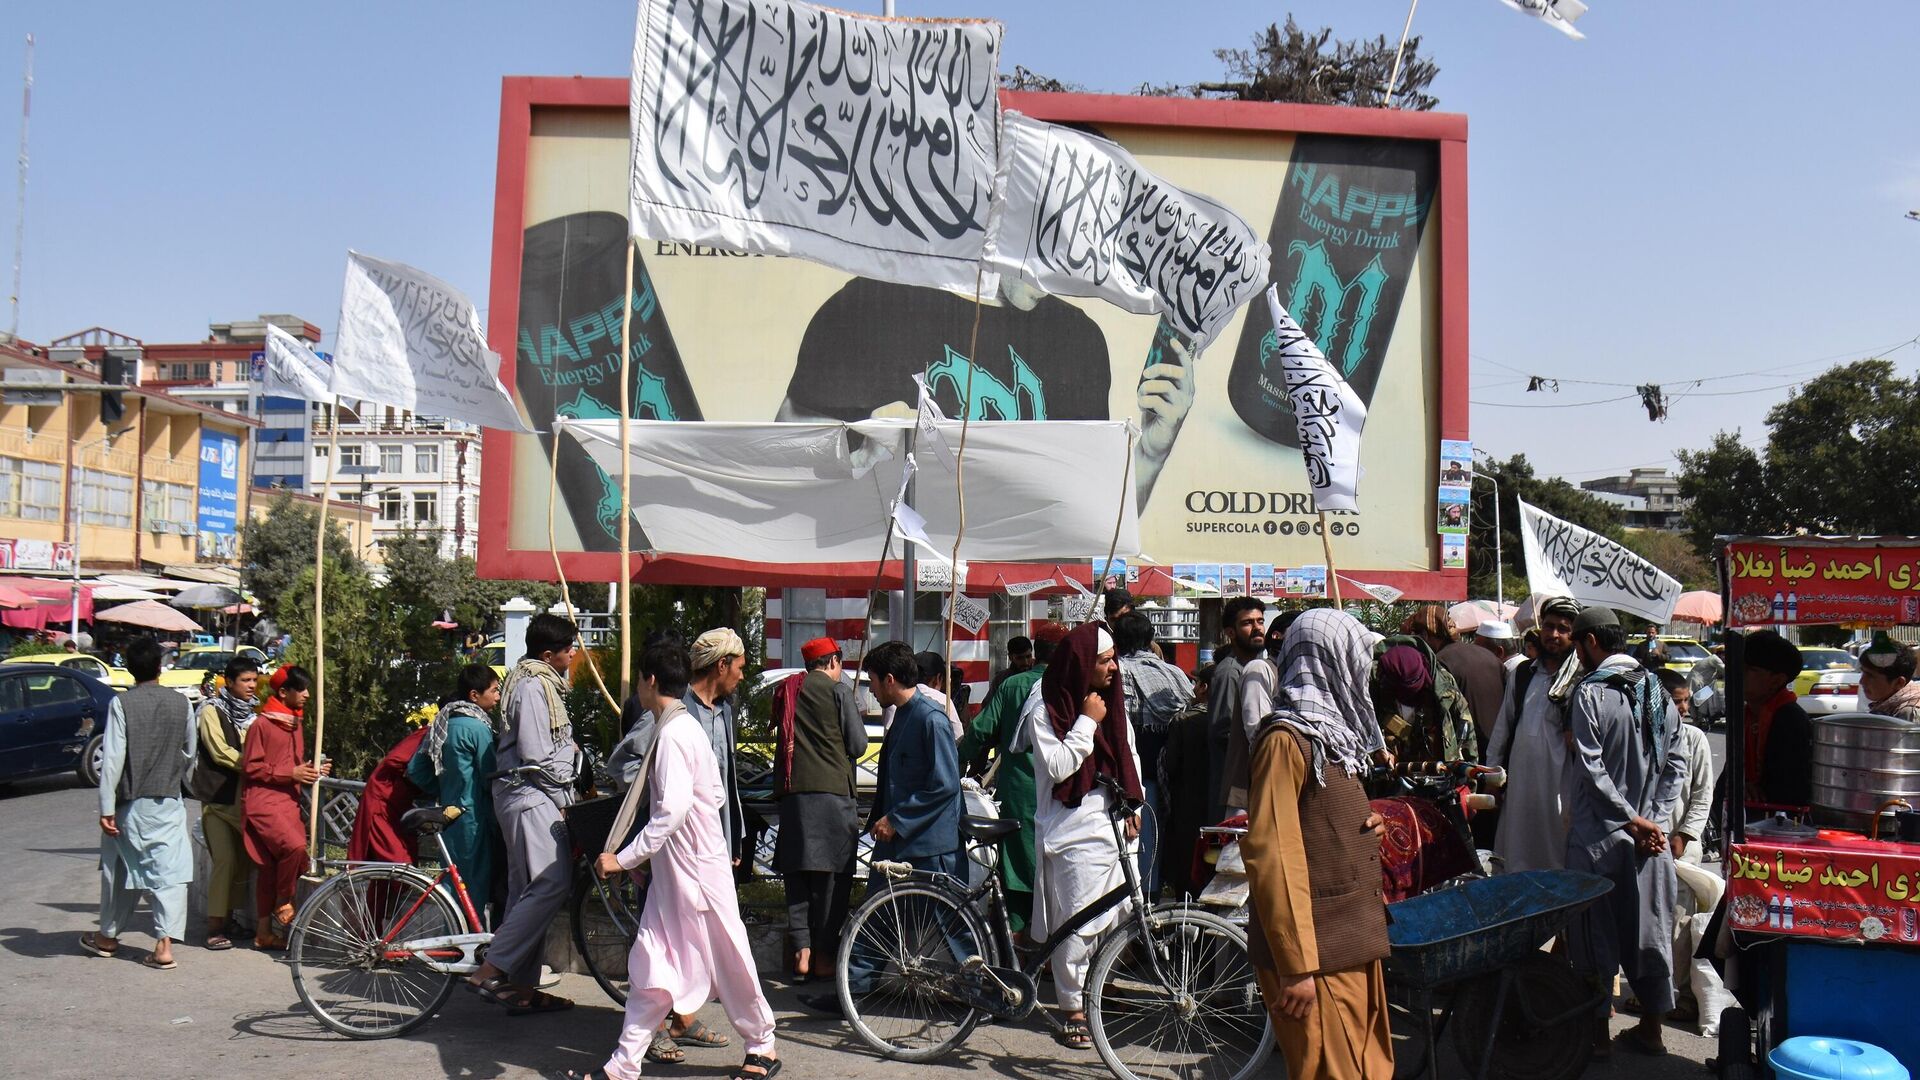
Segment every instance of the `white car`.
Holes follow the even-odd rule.
[[[1815,677],[1807,692],[1799,697],[1799,704],[1811,716],[1822,716],[1831,714],[1869,711],[1867,703],[1860,691],[1861,672],[1857,669],[1851,670],[1822,670]]]

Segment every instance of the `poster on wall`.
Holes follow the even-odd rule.
[[[1436,521],[1436,531],[1444,535],[1466,535],[1469,527],[1470,501],[1470,488],[1442,486],[1438,490],[1438,505]]]
[[[616,97],[563,108],[534,104],[521,136],[502,141],[502,167],[518,171],[497,217],[493,345],[513,354],[504,378],[533,428],[547,430],[555,416],[609,419],[619,415],[620,316],[630,310],[631,401],[635,418],[746,421],[856,420],[913,415],[923,381],[942,414],[955,419],[1132,420],[1140,429],[1130,469],[1143,549],[1162,565],[1241,564],[1257,558],[1288,566],[1321,558],[1314,502],[1280,371],[1264,369],[1272,322],[1262,303],[1242,304],[1218,325],[1205,359],[1194,357],[1169,318],[1006,283],[980,306],[976,338],[974,302],[951,291],[852,275],[804,258],[727,251],[705,237],[651,236],[630,249],[625,214],[631,134],[624,81]],[[1133,103],[1050,94],[1017,101],[1020,110],[1114,142],[1149,172],[1250,222],[1272,252],[1268,280],[1332,365],[1366,402],[1371,423],[1360,461],[1370,479],[1355,513],[1340,515],[1340,565],[1410,575],[1438,572],[1431,520],[1442,421],[1433,396],[1445,384],[1443,314],[1441,203],[1457,196],[1440,185],[1441,146],[1464,137],[1464,121],[1438,115],[1407,116],[1408,136],[1392,138],[1245,129],[1211,120],[1212,102],[1192,102],[1192,125],[1146,120]],[[551,575],[545,508],[550,455],[558,453],[557,547],[563,552],[613,553],[618,548],[619,486],[566,439],[488,434],[483,500],[483,574]],[[622,296],[626,259],[632,261],[633,292]]]
[[[1448,568],[1466,568],[1467,562],[1466,535],[1441,535],[1441,544],[1442,566]]]
[[[236,557],[238,535],[239,441],[233,435],[202,427],[197,490],[197,558],[227,560]]]
[[[1275,597],[1275,566],[1271,563],[1250,564],[1248,571],[1248,594],[1255,597],[1270,600]]]
[[[1464,440],[1442,440],[1440,444],[1440,485],[1445,486],[1469,486],[1473,476],[1472,442]]]

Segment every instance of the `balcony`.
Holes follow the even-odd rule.
[[[376,416],[359,420],[344,420],[339,422],[338,429],[342,436],[368,437],[389,436],[461,436],[478,437],[479,431],[475,427],[447,419],[411,417],[388,420]],[[311,430],[315,436],[327,436],[334,427],[324,415],[317,415],[313,418]]]

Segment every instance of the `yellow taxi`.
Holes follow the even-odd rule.
[[[135,681],[129,672],[122,668],[113,666],[93,655],[82,653],[48,653],[7,659],[0,663],[6,665],[49,664],[89,675],[106,683],[116,691],[123,692],[135,685]]]
[[[159,684],[184,694],[197,706],[201,700],[200,687],[208,674],[223,675],[228,663],[237,654],[251,657],[260,664],[263,676],[268,672],[267,658],[263,652],[251,646],[241,646],[237,651],[224,649],[217,646],[191,646],[180,650],[172,667],[162,671]]]

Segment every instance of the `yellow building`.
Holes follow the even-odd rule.
[[[238,531],[251,512],[249,433],[258,421],[182,400],[159,390],[129,386],[106,389],[98,361],[55,362],[42,347],[19,342],[0,345],[0,570],[71,573],[75,539],[82,572],[239,566]],[[110,395],[118,395],[119,416],[114,413]]]

